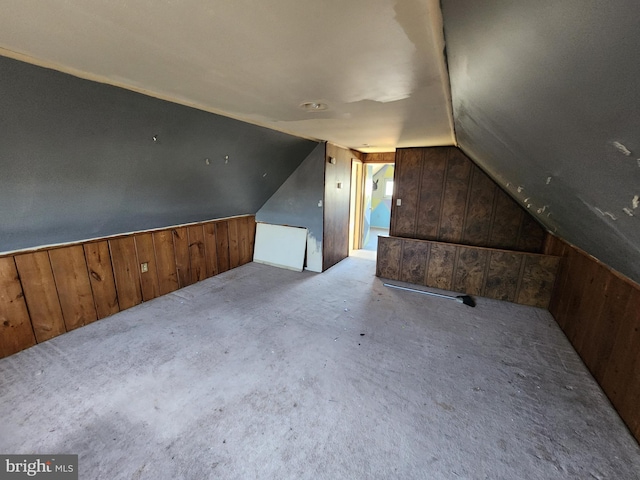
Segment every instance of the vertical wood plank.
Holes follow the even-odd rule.
[[[418,209],[417,218],[416,233],[415,237],[420,239],[437,240],[441,214],[444,183],[448,152],[449,148],[435,148],[424,149],[424,165],[422,169],[422,175],[419,188],[420,196],[417,208]]]
[[[399,280],[401,271],[400,268],[401,263],[402,247],[403,240],[399,238],[387,237],[380,236],[378,243],[376,269],[376,276],[395,280]]]
[[[489,268],[485,288],[484,296],[495,299],[513,302],[515,301],[519,274],[522,260],[524,257],[516,253],[511,253],[495,251],[490,253]]]
[[[218,260],[218,269],[220,273],[224,272],[230,269],[229,252],[228,221],[220,221],[216,223],[216,237]]]
[[[522,227],[520,230],[520,236],[517,243],[517,250],[535,253],[542,253],[545,237],[545,231],[532,216],[525,212],[522,222]]]
[[[37,342],[42,342],[65,332],[64,321],[47,250],[14,256]]]
[[[145,302],[160,296],[160,291],[155,252],[153,234],[147,233],[134,235],[137,253],[137,264],[139,269],[143,263],[147,263],[147,272],[143,272],[140,268],[140,275],[142,298]]]
[[[425,242],[406,239],[402,250],[402,259],[400,280],[415,284],[424,285],[427,266],[427,261],[429,253],[429,243]]]
[[[13,257],[2,257],[0,261],[0,358],[8,356],[35,345],[36,341],[16,267]]]
[[[525,214],[523,209],[510,197],[500,189],[496,189],[495,211],[493,217],[494,218],[491,230],[491,236],[489,242],[490,247],[503,249],[515,249],[517,245],[520,226],[522,219]]]
[[[479,295],[482,293],[484,284],[484,277],[489,256],[487,250],[472,248],[460,247],[458,260],[455,269],[453,290],[472,295]]]
[[[416,232],[416,217],[418,205],[420,186],[420,174],[422,166],[422,149],[416,148],[404,148],[396,150],[396,155],[394,193],[392,200],[391,218],[391,228],[390,235],[401,237],[414,237]],[[401,205],[397,205],[397,199],[401,199]]]
[[[444,200],[438,237],[440,241],[459,243],[462,237],[467,198],[472,162],[457,149],[452,149],[449,156],[446,174]]]
[[[255,247],[256,223],[255,216],[248,217],[249,239],[249,262],[253,261],[253,258]]]
[[[249,217],[243,217],[239,219],[239,236],[240,258],[240,266],[250,262],[252,259],[252,250],[250,244],[250,235],[249,231],[251,218]]]
[[[566,281],[567,274],[567,265],[566,250],[568,246],[563,242],[550,234],[547,238],[547,245],[545,248],[544,253],[548,255],[554,255],[560,257],[560,261],[557,273],[556,274],[556,281],[552,293],[552,297],[549,306],[549,310],[557,321],[557,313],[560,303],[561,303],[563,287]]]
[[[215,222],[209,222],[203,225],[204,233],[204,240],[206,260],[206,273],[208,277],[214,276],[218,274],[217,244],[216,239],[215,226]]]
[[[640,411],[638,407],[640,400],[640,354],[640,287],[630,289],[623,315],[618,320],[619,326],[611,356],[606,366],[602,367],[604,371],[602,386],[605,392],[612,402],[618,412],[632,431],[636,432],[638,424],[640,424]]]
[[[521,304],[534,306],[542,308],[547,308],[549,304],[557,270],[559,262],[559,258],[537,255],[535,256],[526,256],[525,261],[523,276],[520,282],[520,288],[516,301]]]
[[[431,245],[427,275],[427,286],[448,290],[452,290],[453,284],[454,265],[457,248],[455,245],[450,245],[435,243]]]
[[[566,300],[563,305],[563,310],[560,315],[564,320],[564,324],[563,329],[568,339],[574,344],[576,336],[581,326],[582,311],[581,307],[583,300],[583,293],[585,286],[583,280],[588,274],[588,270],[591,262],[588,258],[580,254],[574,250],[569,260],[571,271],[565,286],[566,290]]]
[[[609,279],[602,303],[601,311],[591,337],[591,342],[585,342],[585,347],[592,350],[590,356],[594,359],[592,371],[593,375],[600,384],[604,384],[604,375],[613,353],[615,344],[625,319],[625,311],[632,293],[631,285],[616,276],[608,274],[607,278]],[[597,343],[592,341],[598,339]]]
[[[160,295],[164,295],[179,289],[179,284],[173,240],[173,234],[172,230],[163,230],[152,233],[156,259],[156,267],[158,279],[159,291]]]
[[[228,222],[229,253],[229,258],[230,268],[235,268],[239,266],[240,262],[239,238],[238,223],[238,219],[230,219]]]
[[[119,305],[122,310],[127,309],[139,304],[143,301],[142,296],[135,244],[133,236],[128,236],[109,240],[109,244],[117,293],[118,295]]]
[[[186,227],[172,229],[177,275],[179,284],[179,288],[183,288],[193,283],[191,275],[188,232]]]
[[[68,247],[49,250],[49,256],[65,325],[67,331],[83,326],[97,320],[97,315],[83,247],[78,245]]]
[[[188,227],[189,258],[190,260],[191,284],[203,280],[207,278],[206,257],[204,239],[204,231],[202,225],[194,225]]]
[[[582,300],[580,304],[580,328],[576,330],[574,338],[574,347],[580,355],[587,366],[592,372],[595,367],[595,344],[591,340],[600,318],[599,318],[604,305],[603,298],[606,294],[608,288],[608,284],[611,278],[600,264],[593,262],[589,262],[585,277],[583,279]]]
[[[104,318],[114,314],[120,311],[110,255],[108,241],[102,241],[100,242],[88,243],[83,246],[92,291],[98,319]]]
[[[556,281],[557,302],[551,312],[563,331],[567,334],[568,320],[566,313],[570,309],[570,304],[577,300],[573,299],[572,291],[577,283],[574,279],[575,263],[579,259],[577,253],[572,248],[568,248],[562,262],[562,276]]]
[[[496,187],[495,183],[483,172],[477,166],[473,166],[470,193],[469,206],[467,210],[462,239],[462,243],[477,246],[488,246],[492,217]]]

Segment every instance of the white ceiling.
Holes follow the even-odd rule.
[[[81,76],[308,138],[327,141],[366,152],[389,151],[397,147],[444,145],[454,144],[448,74],[443,56],[444,44],[439,0],[104,0],[0,0],[0,54]],[[327,103],[327,111],[307,112],[298,106],[306,101]]]

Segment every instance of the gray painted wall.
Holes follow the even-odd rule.
[[[0,56],[0,252],[242,214],[254,214],[318,144],[277,132],[179,105],[6,58]]]
[[[472,0],[442,0],[446,45],[451,81],[456,134],[460,147],[529,210],[552,232],[583,249],[615,269],[640,283],[640,211],[636,195],[640,195],[640,64],[637,60],[640,46],[640,11],[637,0],[606,2],[595,0],[543,0],[532,2],[517,0],[498,0],[487,2]]]
[[[274,224],[304,227],[308,228],[307,245],[307,269],[318,272],[322,272],[323,208],[317,204],[324,199],[324,174],[325,144],[321,143],[316,147],[277,191],[262,207],[256,214],[256,221]]]

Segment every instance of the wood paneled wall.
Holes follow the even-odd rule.
[[[334,265],[348,256],[349,252],[349,220],[350,200],[351,170],[352,158],[358,158],[356,152],[327,143],[326,148],[325,171],[324,216],[323,239],[323,271]],[[335,164],[329,163],[330,156],[336,159]]]
[[[473,295],[481,296],[544,308],[548,308],[560,259],[555,256],[468,246],[457,244],[393,237],[379,237],[376,275],[380,277]]]
[[[562,263],[549,309],[560,326],[635,437],[640,443],[640,286],[606,266],[584,252],[551,235],[546,242],[545,252],[563,257]]]
[[[546,232],[526,211],[500,188],[461,151],[455,147],[433,147],[397,149],[395,159],[395,185],[393,197],[390,234],[394,236],[456,243],[460,244],[539,253],[542,249]]]
[[[252,261],[255,236],[255,216],[242,216],[150,232],[146,232],[0,257],[0,358],[7,356],[56,336],[209,277]],[[142,273],[140,266],[147,263],[148,272]]]

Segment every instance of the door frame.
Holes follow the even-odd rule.
[[[362,248],[362,234],[364,215],[363,206],[364,192],[364,164],[360,159],[353,158],[351,168],[351,190],[349,224],[349,253]]]

